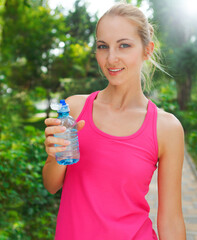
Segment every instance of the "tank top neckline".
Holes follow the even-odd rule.
[[[150,117],[150,110],[152,105],[151,104],[152,102],[148,98],[147,110],[144,120],[140,127],[137,131],[130,135],[126,136],[117,136],[109,134],[105,132],[104,132],[98,128],[95,124],[93,120],[93,103],[95,99],[100,91],[97,91],[90,94],[89,113],[89,118],[90,124],[93,130],[98,133],[98,134],[111,139],[120,140],[124,140],[137,137],[139,135],[142,133],[147,125],[149,117]]]

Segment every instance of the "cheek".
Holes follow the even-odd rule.
[[[136,51],[137,52],[133,52],[132,55],[130,55],[129,59],[128,57],[129,61],[128,62],[132,65],[138,65],[142,63],[144,59],[143,55]]]

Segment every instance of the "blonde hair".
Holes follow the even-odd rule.
[[[145,47],[149,44],[149,42],[154,40],[155,46],[156,46],[152,55],[150,57],[149,55],[149,60],[144,63],[141,75],[143,86],[143,90],[145,90],[149,91],[151,87],[152,78],[156,68],[158,68],[163,71],[165,71],[163,69],[157,61],[160,59],[159,56],[160,55],[158,43],[159,43],[154,35],[154,30],[153,26],[149,23],[146,17],[142,11],[138,8],[130,4],[126,3],[119,3],[117,4],[116,4],[112,7],[106,12],[104,14],[99,20],[97,23],[96,30],[96,34],[97,32],[98,26],[101,20],[102,19],[106,16],[119,16],[124,17],[136,24],[139,36],[140,36],[144,49],[145,51]]]

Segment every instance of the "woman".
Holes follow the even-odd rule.
[[[55,240],[62,240],[128,240],[147,240],[158,239],[149,218],[149,205],[145,199],[154,170],[158,167],[158,219],[157,223],[159,239],[164,240],[186,240],[185,227],[182,213],[181,198],[181,185],[182,167],[184,155],[184,133],[181,124],[173,115],[159,109],[143,93],[141,80],[143,63],[151,58],[154,50],[154,44],[152,40],[153,28],[139,9],[129,4],[120,4],[114,6],[102,16],[97,25],[96,34],[97,47],[96,58],[101,69],[108,80],[108,85],[104,90],[95,92],[89,95],[78,95],[69,97],[65,100],[69,105],[71,110],[70,114],[77,120],[79,132],[80,162],[69,166],[58,165],[55,159],[55,153],[64,150],[69,143],[62,139],[53,137],[53,134],[66,130],[59,126],[59,120],[50,118],[45,120],[47,126],[45,131],[46,137],[45,145],[48,156],[46,163],[43,169],[43,179],[46,189],[53,194],[63,187],[61,201],[58,215]],[[54,147],[55,143],[63,147]]]

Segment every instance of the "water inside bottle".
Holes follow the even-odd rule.
[[[56,159],[59,164],[64,165],[69,165],[75,163],[77,163],[79,160],[79,151],[78,140],[77,129],[73,128],[74,129],[67,129],[64,133],[60,133],[53,135],[56,137],[65,139],[70,141],[70,144],[67,146],[65,151],[56,153]],[[55,144],[55,146],[61,146],[56,144]]]

